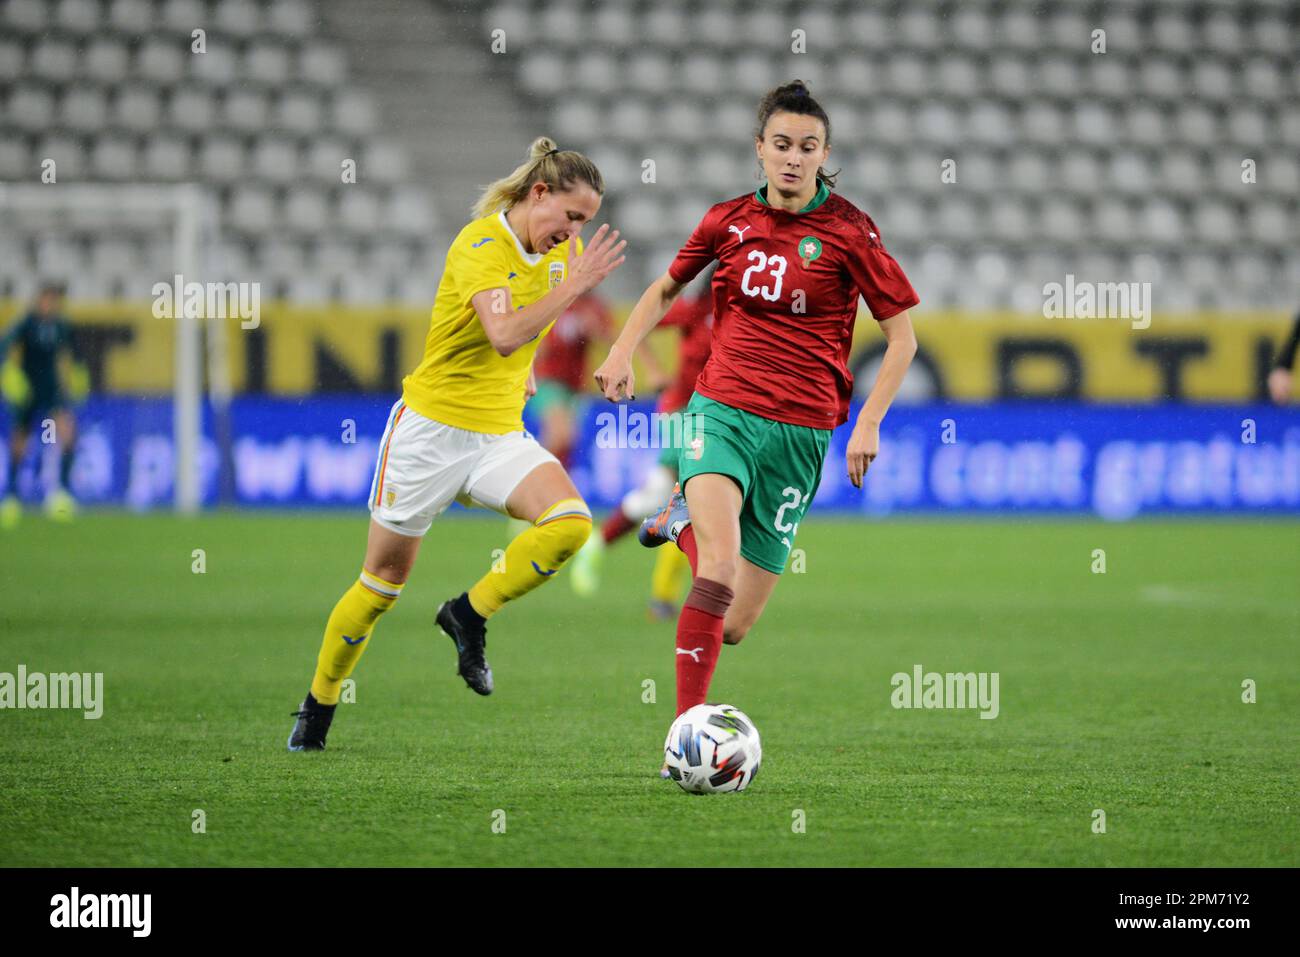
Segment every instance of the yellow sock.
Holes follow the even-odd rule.
[[[512,540],[494,567],[468,591],[468,598],[474,610],[487,619],[506,603],[524,595],[552,577],[568,559],[580,549],[591,532],[592,522],[590,511],[582,499],[572,498],[560,501],[547,510],[529,527]]]
[[[377,619],[394,605],[404,585],[387,582],[363,569],[358,580],[342,595],[328,619],[311,690],[316,700],[322,704],[338,704],[342,683],[352,672],[365,649]]]
[[[677,604],[685,582],[690,578],[690,566],[688,557],[677,548],[664,546],[658,549],[651,582],[651,596],[654,601]]]

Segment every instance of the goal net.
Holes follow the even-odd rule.
[[[213,319],[203,306],[161,291],[191,286],[211,287],[220,274],[217,203],[209,191],[194,185],[20,184],[0,183],[0,259],[9,264],[0,278],[0,300],[7,300],[9,320],[19,315],[41,280],[58,280],[68,287],[67,311],[74,324],[98,345],[108,342],[112,330],[133,338],[143,328],[156,347],[137,351],[134,362],[148,368],[126,369],[127,390],[135,394],[170,393],[172,409],[171,487],[175,510],[192,514],[200,508],[204,497],[201,465],[204,396],[208,398],[216,453],[217,498],[224,499],[230,486],[229,380],[224,322]],[[149,316],[166,327],[112,327],[112,319],[130,311],[132,319]],[[95,371],[102,386],[109,371],[102,360]],[[171,339],[170,356],[160,356],[157,344]]]

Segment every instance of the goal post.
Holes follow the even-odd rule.
[[[219,230],[216,200],[209,191],[195,184],[28,184],[0,183],[0,219],[7,232],[44,238],[62,233],[93,232],[107,242],[132,230],[171,229],[173,275],[142,277],[140,298],[144,300],[155,282],[173,283],[177,274],[187,282],[213,279]],[[228,408],[231,393],[226,356],[225,327],[221,321],[202,318],[183,308],[174,310],[175,342],[173,361],[173,479],[175,511],[194,514],[201,506],[199,460],[201,445],[205,350],[207,390],[213,409],[223,474],[229,462]]]

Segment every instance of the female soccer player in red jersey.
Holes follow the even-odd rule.
[[[908,312],[919,300],[870,217],[831,190],[835,177],[824,169],[831,142],[830,118],[798,80],[770,91],[760,103],[754,149],[768,181],[756,191],[712,206],[664,274],[645,291],[595,378],[609,401],[633,397],[632,350],[664,316],[681,289],[716,259],[714,346],[687,409],[686,437],[679,465],[680,486],[666,508],[642,527],[641,540],[652,547],[672,540],[689,557],[696,578],[677,622],[677,713],[704,702],[722,643],[738,644],[759,618],[784,567],[799,524],[816,492],[832,429],[846,421],[853,380],[846,365],[860,294],[886,337],[887,348],[873,387],[856,421],[847,447],[847,475],[857,488],[878,451],[880,426],[917,348]]]

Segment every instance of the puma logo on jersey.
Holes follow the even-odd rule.
[[[699,653],[703,651],[704,647],[698,647],[691,650],[676,648],[676,653],[679,655],[689,655],[696,663],[700,663]]]
[[[750,228],[749,223],[742,228],[739,228],[733,224],[729,226],[729,232],[733,232],[737,234],[739,238],[739,242],[744,243],[744,231]]]

